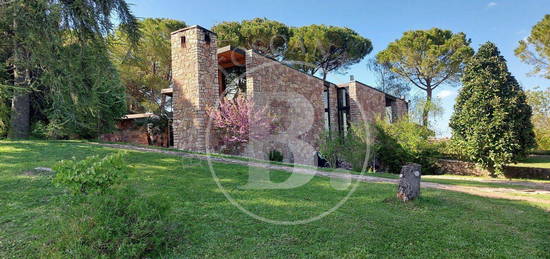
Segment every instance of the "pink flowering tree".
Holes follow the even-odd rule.
[[[249,100],[241,96],[239,96],[231,100],[223,99],[217,108],[213,108],[209,110],[208,114],[211,120],[212,128],[221,139],[225,147],[225,150],[231,153],[237,153],[242,152],[242,148],[252,139],[259,140],[263,139],[268,136],[274,128],[274,118],[268,115],[265,108],[256,107],[252,100]]]

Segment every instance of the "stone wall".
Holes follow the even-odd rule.
[[[350,97],[350,116],[352,122],[364,121],[371,122],[375,121],[379,116],[384,116],[385,112],[385,108],[386,102],[385,94],[381,92],[357,81],[353,81],[348,84],[348,89]]]
[[[395,121],[396,121],[402,118],[408,114],[408,104],[405,100],[401,99],[396,99],[396,100],[392,102],[392,112],[394,120]]]
[[[147,131],[147,126],[137,126],[134,120],[122,120],[117,122],[116,129],[111,133],[102,134],[99,138],[101,141],[108,142],[115,142],[130,143],[144,145],[152,145],[165,147],[169,147],[169,132],[164,132],[160,134],[151,136],[150,140]]]
[[[315,153],[319,145],[319,137],[324,130],[324,115],[323,92],[325,88],[322,80],[289,67],[281,63],[258,54],[250,50],[246,54],[247,97],[253,99],[255,104],[261,107],[268,107],[268,111],[275,115],[277,128],[274,135],[270,138],[255,145],[256,152],[249,152],[247,155],[262,159],[266,158],[268,152],[272,149],[276,149],[284,153],[284,161],[305,164],[315,164]],[[330,91],[331,100],[336,96],[335,91]],[[337,123],[332,123],[333,128]],[[336,118],[335,114],[330,118]]]
[[[111,133],[104,134],[99,137],[100,141],[111,142],[116,142],[131,143],[145,145],[149,144],[146,127],[143,126],[139,127],[135,126],[135,123],[131,120],[124,120],[117,122],[116,130]]]
[[[487,171],[477,167],[475,164],[458,160],[440,159],[436,164],[439,169],[441,173],[446,174],[458,175],[471,176],[486,176],[490,174]]]
[[[441,170],[441,173],[454,175],[475,176],[488,176],[491,174],[486,170],[479,168],[473,163],[456,160],[440,159],[437,163],[438,168]],[[550,169],[542,168],[508,166],[503,167],[503,173],[506,178],[516,178],[539,179],[550,179]]]
[[[339,87],[348,87],[348,91],[350,96],[350,113],[351,121],[354,122],[363,121],[372,122],[379,118],[384,118],[386,111],[386,99],[392,100],[391,104],[392,114],[394,121],[405,116],[408,112],[408,104],[405,100],[394,97],[360,82],[356,81],[352,81],[349,83],[340,85]]]
[[[199,26],[192,26],[172,33],[171,39],[172,53],[172,69],[174,86],[173,95],[173,114],[174,144],[176,148],[186,150],[198,151],[202,152],[206,151],[206,128],[208,120],[207,113],[208,108],[213,106],[218,98],[219,88],[217,77],[218,70],[216,36],[215,34]]]

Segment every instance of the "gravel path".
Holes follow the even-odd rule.
[[[475,182],[490,183],[502,184],[506,185],[517,186],[523,186],[532,188],[537,189],[541,189],[545,190],[550,191],[550,182],[542,182],[523,180],[525,181],[519,180],[495,179],[490,179],[477,177],[471,176],[473,177],[462,177],[450,175],[436,175],[438,176],[426,177],[434,180],[440,179],[449,180],[463,180]]]
[[[93,144],[113,148],[149,152],[159,153],[203,160],[210,160],[216,162],[236,164],[276,170],[280,170],[303,174],[314,175],[336,178],[348,179],[352,179],[365,182],[386,183],[397,184],[399,180],[371,176],[351,174],[338,172],[330,172],[322,171],[310,168],[294,167],[250,161],[245,161],[237,159],[207,156],[202,154],[195,154],[178,151],[174,151],[120,144],[92,143]],[[516,194],[546,194],[550,195],[550,184],[544,183],[522,182],[515,182],[514,184],[532,187],[541,187],[544,189],[524,189],[502,188],[478,187],[442,184],[422,181],[421,188],[431,188],[459,192],[485,197],[494,198],[499,198],[513,200],[517,200],[540,203],[550,204],[550,200],[533,197],[523,196],[519,196]],[[487,180],[490,183],[495,181]]]

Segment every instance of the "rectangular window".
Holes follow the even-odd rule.
[[[329,117],[329,113],[325,111],[324,114],[324,125],[325,131],[330,131],[330,124]]]
[[[386,97],[385,118],[387,122],[392,123],[396,122],[398,118],[397,119],[395,108],[395,104],[396,100],[387,96]]]
[[[186,42],[186,38],[187,37],[183,36],[181,37],[180,38],[180,47],[185,48]]]
[[[327,88],[326,87],[323,93],[324,112],[324,126],[326,131],[330,131],[330,106],[329,89]]]
[[[349,96],[348,89],[346,88],[338,88],[337,92],[338,106],[338,120],[339,130],[342,135],[345,136],[347,135],[350,123],[350,115]]]

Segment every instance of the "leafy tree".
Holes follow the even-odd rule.
[[[399,173],[403,165],[412,162],[417,163],[422,165],[422,174],[433,174],[437,173],[435,165],[437,155],[436,145],[429,140],[436,134],[432,130],[413,122],[406,118],[404,118],[394,123],[390,123],[384,120],[377,120],[373,127],[373,132],[375,140],[373,148],[373,152],[377,160],[384,169],[391,173]]]
[[[0,139],[6,136],[9,128],[9,124],[10,104],[9,100],[11,100],[10,93],[10,87],[6,84],[10,78],[10,69],[8,60],[11,55],[10,46],[7,41],[1,39],[0,44]],[[0,18],[0,38],[5,39],[9,39],[7,28],[8,28],[7,24],[2,22],[4,20]],[[2,8],[0,8],[0,16],[5,14],[2,12]]]
[[[499,173],[505,164],[516,162],[518,158],[524,155],[526,151],[534,146],[534,135],[531,120],[532,111],[526,100],[526,95],[516,80],[509,72],[504,58],[493,43],[487,42],[480,47],[478,51],[465,67],[464,74],[462,78],[463,86],[456,101],[454,113],[450,121],[450,126],[453,131],[453,140],[457,142],[463,151],[465,156],[493,173]]]
[[[367,65],[368,69],[376,75],[377,88],[382,91],[393,95],[399,97],[403,96],[407,96],[411,89],[409,82],[391,70],[387,64],[382,64],[377,62],[376,59],[370,59]]]
[[[61,60],[66,46],[86,48],[91,47],[95,48],[101,45],[106,34],[112,31],[115,15],[133,40],[138,38],[136,21],[125,0],[101,0],[75,1],[53,0],[13,0],[0,5],[0,23],[8,25],[2,33],[7,36],[5,40],[10,43],[10,63],[12,80],[8,80],[8,84],[16,86],[17,90],[12,93],[12,104],[10,137],[23,138],[28,137],[31,119],[31,111],[36,110],[31,105],[36,100],[37,87],[51,80],[64,81],[64,77],[74,76],[66,71],[50,69],[48,77],[42,73],[54,64],[56,68],[75,68],[68,64],[61,65],[55,60]],[[97,80],[101,81],[104,76],[109,77],[109,75],[101,73],[90,75],[84,82],[89,85],[95,85]],[[81,100],[87,96],[75,96],[74,94],[70,97],[74,100]],[[88,62],[94,62],[93,53],[85,51],[90,59]],[[55,105],[48,107],[54,111],[61,107]],[[47,109],[38,111],[42,113],[48,112]],[[84,61],[76,64],[85,65]]]
[[[372,51],[372,44],[370,40],[361,36],[356,32],[348,28],[322,25],[311,25],[303,27],[294,28],[289,43],[289,50],[285,55],[285,59],[294,63],[293,65],[297,68],[313,75],[320,71],[326,81],[327,74],[333,71],[341,71],[346,69],[350,66],[359,62],[368,54]]]
[[[230,45],[255,50],[264,55],[274,58],[281,58],[286,51],[288,40],[291,34],[290,29],[288,26],[282,23],[264,18],[255,18],[251,20],[244,20],[240,22],[222,22],[212,27],[212,30],[217,34],[218,44],[220,46]]]
[[[425,127],[429,128],[436,123],[439,118],[440,120],[444,113],[443,105],[442,104],[442,100],[439,98],[432,99],[429,103],[423,96],[418,95],[414,95],[409,103],[409,111],[410,119],[416,123],[422,124],[423,120],[423,116],[426,111],[428,111],[429,118],[428,123]]]
[[[258,140],[265,139],[274,128],[274,119],[267,113],[265,108],[258,108],[253,101],[242,96],[238,96],[232,100],[224,99],[220,102],[219,107],[212,108],[207,112],[212,122],[212,128],[217,131],[224,145],[223,151],[235,154],[242,153],[243,146],[253,139]]]
[[[524,62],[534,66],[533,74],[541,73],[545,78],[550,79],[550,14],[546,14],[543,19],[532,28],[531,33],[526,40],[520,40],[518,48],[515,49],[515,55],[519,57]]]
[[[433,90],[443,84],[457,82],[460,77],[465,61],[474,53],[469,45],[471,40],[466,39],[465,33],[459,33],[455,34],[448,30],[442,30],[437,28],[433,28],[429,30],[423,30],[409,31],[405,32],[401,38],[389,44],[387,48],[377,54],[376,58],[378,62],[389,66],[391,70],[410,82],[417,87],[426,92],[426,103],[431,103]],[[429,109],[425,108],[422,117],[422,122],[424,126],[428,125]]]
[[[128,110],[135,113],[150,112],[158,113],[161,105],[161,89],[168,88],[172,80],[171,61],[171,45],[170,40],[172,32],[178,29],[186,27],[185,23],[180,21],[169,19],[157,19],[147,18],[139,22],[141,37],[138,42],[137,46],[133,47],[133,43],[129,40],[125,32],[120,27],[109,40],[110,45],[111,59],[119,71],[122,82],[126,89],[126,101],[128,106]]]
[[[543,150],[550,150],[550,87],[545,90],[540,90],[536,89],[534,90],[526,91],[528,104],[531,106],[533,112],[532,121],[534,127],[535,137],[538,149]]]
[[[36,112],[32,113],[35,121],[40,120],[46,121],[48,125],[44,136],[55,138],[92,138],[112,129],[115,121],[126,113],[125,97],[124,90],[115,67],[110,63],[107,47],[103,42],[90,42],[86,44],[73,43],[60,47],[56,52],[57,59],[46,63],[37,80],[37,91],[31,95]]]

